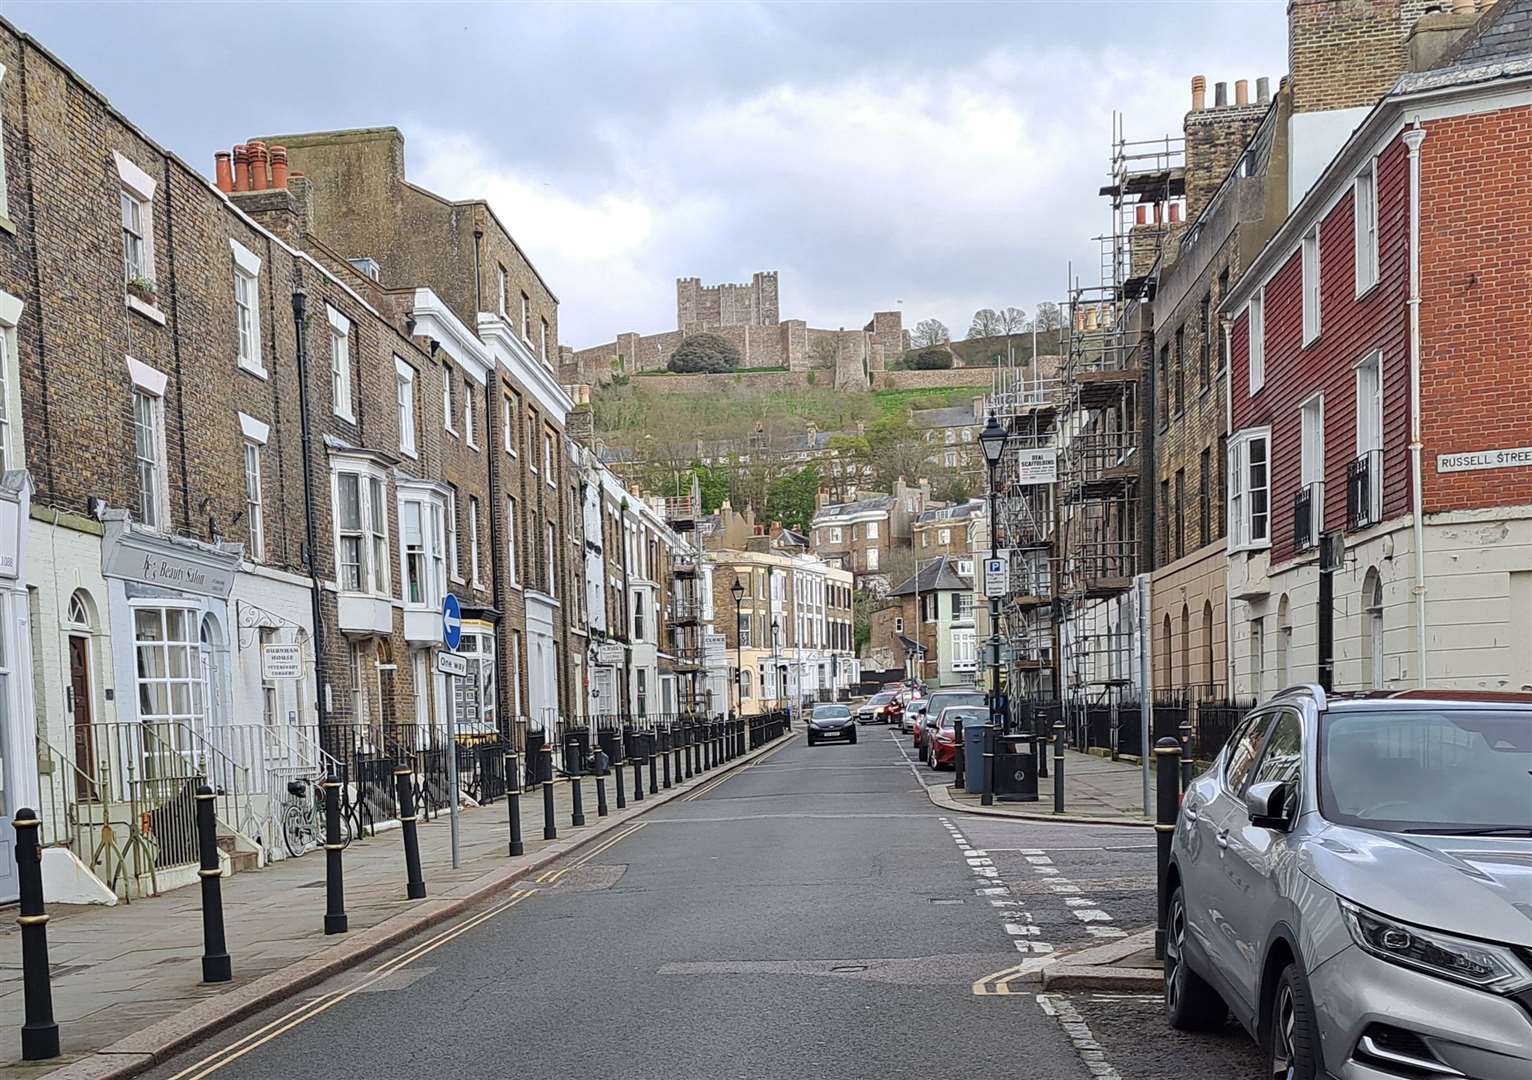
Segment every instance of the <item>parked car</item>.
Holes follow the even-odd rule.
[[[1339,696],[1312,686],[1285,691],[1244,719],[1210,769],[1187,787],[1173,839],[1166,893],[1165,1009],[1171,1026],[1187,1030],[1221,1024],[1230,1011],[1265,1048],[1268,1076],[1349,1080],[1440,1077],[1510,1080],[1532,1074],[1532,695],[1415,691]]]
[[[954,706],[966,706],[987,707],[987,698],[985,692],[973,686],[963,686],[938,689],[929,694],[927,700],[927,710],[929,715],[939,717],[944,709]]]
[[[848,707],[840,704],[819,704],[814,706],[807,725],[807,744],[812,746],[826,739],[836,739],[855,744],[857,740],[856,724]]]
[[[858,723],[887,723],[896,718],[902,710],[897,699],[897,691],[884,691],[874,695],[857,710],[856,719]]]
[[[928,702],[925,697],[911,702],[906,706],[901,715],[900,731],[904,733],[914,732],[920,720],[926,715]]]
[[[931,768],[936,770],[954,766],[958,750],[956,738],[956,723],[960,718],[964,724],[984,723],[988,715],[987,709],[982,707],[977,708],[970,705],[950,705],[943,709],[937,722],[930,727],[926,741],[926,761]]]

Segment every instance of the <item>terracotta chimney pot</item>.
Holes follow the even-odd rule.
[[[1142,226],[1147,224],[1148,207],[1141,204],[1136,207],[1136,225]]]
[[[271,172],[271,187],[278,189],[283,189],[287,188],[289,178],[287,152],[285,147],[273,146],[270,150]]]
[[[1244,79],[1240,79],[1235,82],[1235,104],[1239,106],[1249,105],[1249,86],[1248,81]]]
[[[1191,108],[1193,112],[1205,109],[1206,79],[1204,75],[1195,75],[1191,81],[1192,103]]]
[[[237,144],[233,147],[234,175],[233,191],[238,192],[244,192],[250,189],[249,149],[245,144]]]
[[[266,144],[257,140],[249,143],[248,147],[250,158],[251,190],[256,191],[266,190],[269,186],[267,150]]]
[[[1181,203],[1171,203],[1169,209],[1169,220],[1171,225],[1179,224],[1181,220]]]
[[[233,184],[231,158],[230,152],[224,151],[215,152],[215,182],[218,190],[227,194],[233,190]]]

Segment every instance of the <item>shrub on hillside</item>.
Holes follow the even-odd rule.
[[[740,354],[733,344],[719,334],[701,333],[690,336],[682,341],[670,357],[667,366],[669,371],[676,373],[725,373],[734,371],[740,363]]]
[[[932,346],[920,350],[914,353],[910,361],[910,366],[916,370],[940,370],[951,369],[954,365],[953,353],[944,347]]]

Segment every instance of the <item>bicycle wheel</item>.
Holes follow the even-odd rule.
[[[315,838],[308,816],[300,806],[289,804],[284,807],[282,818],[282,828],[285,847],[292,858],[300,857],[309,849]]]
[[[340,817],[340,827],[341,837],[340,842],[343,848],[348,847],[352,840],[353,836],[352,822],[349,817],[343,813]]]

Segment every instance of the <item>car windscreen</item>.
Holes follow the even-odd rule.
[[[813,719],[843,719],[849,717],[849,709],[843,706],[815,707],[813,714]]]
[[[1461,833],[1489,830],[1532,829],[1532,709],[1454,708],[1391,711],[1330,712],[1321,726],[1318,768],[1320,809],[1326,819],[1340,824],[1380,830]]]
[[[878,706],[886,704],[894,699],[894,693],[883,692],[875,695],[869,700],[868,704],[872,706]]]
[[[969,706],[983,708],[987,706],[986,695],[981,691],[940,691],[930,696],[928,708],[929,712],[939,716],[942,710],[954,706]]]
[[[951,727],[959,719],[966,725],[972,723],[985,723],[989,715],[985,709],[965,707],[956,708],[948,706],[941,715],[941,722],[944,727]]]

